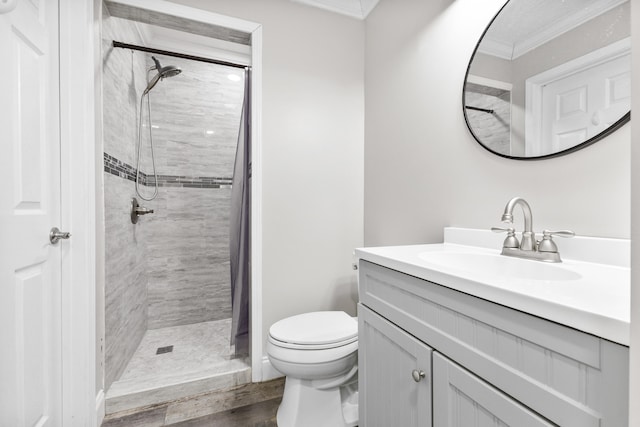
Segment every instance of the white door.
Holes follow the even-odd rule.
[[[563,78],[545,86],[543,90],[543,133],[542,145],[549,144],[543,154],[565,150],[587,140],[605,130],[630,110],[630,55],[625,55]]]
[[[0,9],[0,51],[2,58],[0,69],[0,351],[0,426],[14,427],[27,426],[61,426],[62,393],[61,376],[61,292],[61,242],[53,246],[49,241],[49,230],[54,226],[60,226],[60,163],[58,51],[58,0],[17,0],[17,7],[10,11]]]

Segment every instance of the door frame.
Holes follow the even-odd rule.
[[[264,362],[263,357],[262,314],[262,125],[262,24],[230,17],[162,0],[112,0],[113,2],[148,11],[229,28],[251,34],[252,100],[252,117],[251,121],[252,137],[251,145],[252,159],[251,224],[251,248],[250,342],[252,382],[263,381]],[[82,175],[83,180],[92,182],[91,189],[92,208],[86,214],[92,218],[83,218],[87,223],[92,221],[93,227],[90,243],[93,249],[93,263],[92,270],[96,284],[93,295],[95,306],[93,311],[85,313],[86,318],[99,319],[94,324],[99,330],[90,346],[97,348],[93,357],[95,369],[92,375],[96,377],[98,384],[94,410],[97,415],[99,424],[104,415],[104,340],[104,225],[102,175],[102,103],[101,90],[102,60],[100,56],[101,36],[100,30],[101,18],[101,0],[93,0],[95,12],[94,25],[91,36],[93,52],[91,76],[95,75],[95,80],[89,83],[85,90],[95,94],[91,107],[92,115],[91,120],[95,118],[94,135],[91,139],[96,141],[91,153],[87,153],[85,164],[92,164],[91,169],[87,168]]]
[[[95,175],[94,72],[94,60],[93,35],[94,27],[94,2],[79,2],[72,0],[60,0],[59,8],[60,102],[61,229],[72,232],[72,239],[62,246],[61,285],[62,307],[61,313],[62,345],[62,422],[64,426],[91,426],[96,424],[95,339],[95,196],[94,179]]]
[[[540,156],[544,151],[545,147],[542,133],[542,114],[543,92],[545,86],[576,73],[595,66],[618,58],[631,52],[631,39],[628,37],[569,61],[558,66],[528,78],[525,82],[525,152],[527,156]]]

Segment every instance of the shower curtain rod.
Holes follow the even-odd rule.
[[[483,112],[491,114],[494,114],[495,111],[492,109],[487,109],[478,107],[470,106],[469,107],[468,105],[464,107],[467,109]]]
[[[252,68],[249,66],[230,62],[208,58],[191,55],[175,52],[152,48],[119,42],[114,40],[113,43],[113,47],[119,48],[123,48],[164,55],[203,62],[210,63],[238,68]]]

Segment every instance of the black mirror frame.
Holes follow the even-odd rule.
[[[486,27],[476,45],[469,61],[466,71],[462,89],[462,108],[466,126],[473,137],[480,146],[491,153],[504,158],[515,160],[529,161],[536,160],[543,160],[563,156],[582,149],[608,136],[630,121],[631,115],[631,111],[628,112],[609,127],[600,133],[579,144],[565,150],[554,153],[541,156],[524,157],[507,155],[502,153],[497,152],[484,145],[476,135],[470,126],[465,105],[465,89],[471,66],[475,57],[481,42],[491,26],[503,10],[512,0],[507,0]]]

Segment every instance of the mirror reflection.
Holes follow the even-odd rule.
[[[630,102],[630,9],[629,0],[510,0],[493,20],[478,44],[469,64],[463,92],[463,106],[467,124],[473,135],[485,148],[501,156],[522,159],[553,157],[571,152],[588,145],[607,135],[629,120]]]

